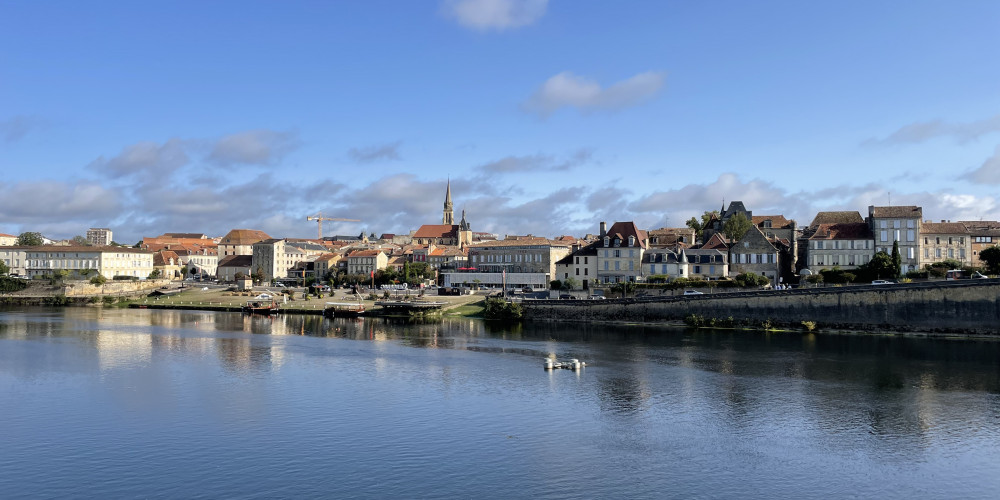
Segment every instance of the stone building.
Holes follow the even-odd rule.
[[[53,275],[58,270],[69,270],[71,277],[82,278],[96,274],[112,279],[117,276],[126,276],[145,280],[153,270],[153,252],[129,247],[65,246],[37,246],[35,247],[13,247],[24,249],[25,275],[29,277]]]
[[[806,255],[803,268],[809,269],[812,274],[817,274],[820,270],[836,267],[843,269],[853,269],[868,263],[875,254],[873,237],[869,225],[863,222],[853,222],[849,223],[821,223],[811,233],[805,244]]]
[[[971,233],[966,225],[959,222],[942,221],[938,223],[923,222],[920,227],[921,248],[919,254],[919,267],[948,259],[958,261],[966,265],[971,265],[973,261]]]
[[[113,232],[108,228],[90,228],[86,234],[86,239],[91,245],[98,246],[109,246],[113,241]]]
[[[601,222],[598,243],[598,279],[603,283],[635,282],[643,275],[642,268],[642,257],[648,246],[648,237],[646,232],[637,228],[633,221],[627,222],[617,222],[607,229],[606,223]]]
[[[782,252],[781,243],[772,239],[768,239],[762,231],[756,226],[752,226],[742,238],[730,247],[730,271],[735,274],[746,273],[752,273],[762,275],[770,279],[774,285],[780,282],[782,268],[779,256]]]
[[[271,239],[271,237],[262,231],[247,229],[233,229],[218,242],[218,256],[222,258],[233,255],[253,255],[253,244],[265,240]]]
[[[900,271],[901,275],[919,268],[919,259],[922,213],[921,207],[913,206],[887,206],[883,207],[869,206],[869,214],[867,220],[874,237],[875,252],[883,251],[891,255],[894,242],[898,242],[899,250],[902,262]]]
[[[969,232],[970,246],[972,254],[972,265],[979,267],[984,267],[987,265],[979,257],[980,252],[985,249],[1000,244],[1000,221],[962,221]]]
[[[564,282],[571,277],[575,282],[574,289],[589,289],[597,278],[597,272],[598,266],[597,262],[598,242],[594,242],[574,251],[556,262],[553,278]]]

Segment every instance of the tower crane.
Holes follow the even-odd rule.
[[[318,239],[322,239],[322,225],[323,221],[341,221],[360,222],[360,220],[355,219],[339,218],[335,218],[323,217],[321,212],[316,212],[318,213],[312,216],[307,216],[306,220],[311,221],[315,220],[318,224]]]

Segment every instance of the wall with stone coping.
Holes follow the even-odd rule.
[[[0,296],[17,297],[50,297],[58,295],[63,295],[67,297],[85,297],[109,295],[114,296],[135,296],[148,294],[149,292],[169,283],[169,280],[119,281],[110,280],[104,285],[91,285],[89,281],[79,280],[68,281],[61,285],[52,285],[49,280],[29,280],[27,288],[21,291],[5,293]]]
[[[987,333],[1000,333],[1000,280],[993,279],[919,284],[879,285],[836,288],[791,290],[643,299],[614,299],[594,301],[525,301],[523,305],[527,319],[571,321],[623,321],[650,322],[680,320],[691,314],[712,318],[757,321],[771,320],[776,325],[800,325],[802,321],[814,321],[822,327],[867,330],[924,331]]]

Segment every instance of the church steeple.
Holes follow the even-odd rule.
[[[446,192],[446,197],[444,203],[443,217],[442,224],[447,225],[454,225],[453,212],[453,205],[451,197],[450,184],[450,179],[449,177]]]

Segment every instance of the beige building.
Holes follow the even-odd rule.
[[[251,273],[252,255],[231,255],[226,257],[221,258],[217,267],[217,280],[224,282],[232,282],[236,281],[236,274],[241,273],[245,276],[249,277]]]
[[[252,256],[251,273],[261,272],[264,276],[264,281],[288,277],[288,271],[303,262],[310,262],[329,251],[321,244],[305,241],[292,241],[281,239],[267,239],[252,244]]]
[[[690,247],[696,244],[696,231],[688,227],[682,228],[662,228],[648,231],[649,248],[665,248]]]
[[[0,247],[7,246],[15,246],[17,242],[18,237],[17,236],[1,233],[0,234]]]
[[[113,234],[111,230],[107,228],[90,228],[86,234],[86,238],[91,245],[98,246],[106,246],[111,244],[113,240]]]
[[[956,260],[964,264],[973,264],[971,232],[964,223],[943,221],[938,223],[924,222],[921,225],[920,267],[948,259]]]
[[[253,244],[265,240],[272,239],[267,234],[259,230],[241,229],[233,229],[220,240],[218,246],[218,255],[220,259],[228,256],[237,255],[253,255]]]
[[[544,274],[550,276],[555,276],[555,266],[557,261],[570,254],[572,247],[572,243],[539,237],[529,236],[516,239],[507,239],[473,244],[468,247],[468,266],[486,273],[523,273]]]
[[[351,275],[362,274],[360,275],[370,276],[372,272],[386,267],[388,263],[388,256],[381,250],[361,250],[350,253],[347,257],[347,274]]]
[[[813,231],[811,236],[806,240],[805,267],[815,274],[824,269],[830,269],[837,267],[844,269],[854,269],[868,263],[875,254],[873,237],[869,225],[863,222],[846,223],[819,224]]]
[[[627,222],[617,222],[607,229],[605,221],[600,223],[600,232],[598,242],[598,279],[603,283],[616,283],[628,281],[637,281],[643,274],[641,265],[644,252],[648,247],[648,237],[645,231],[639,230],[632,221]]]
[[[9,245],[0,246],[0,261],[4,262],[9,269],[9,274],[22,276],[26,276],[25,259],[26,250],[33,247],[24,247]]]
[[[986,265],[979,257],[980,252],[985,249],[994,246],[1000,245],[1000,221],[963,221],[969,232],[970,246],[972,254],[972,265],[979,267],[985,267]]]
[[[564,282],[571,277],[575,283],[574,289],[590,289],[597,279],[598,261],[597,256],[599,242],[594,242],[577,250],[556,262],[556,271],[552,278]]]
[[[119,276],[126,276],[144,279],[153,271],[153,252],[128,247],[64,246],[38,246],[36,247],[24,247],[25,274],[30,277],[51,275],[60,269],[70,271],[72,277],[83,277],[99,274],[109,279]]]

